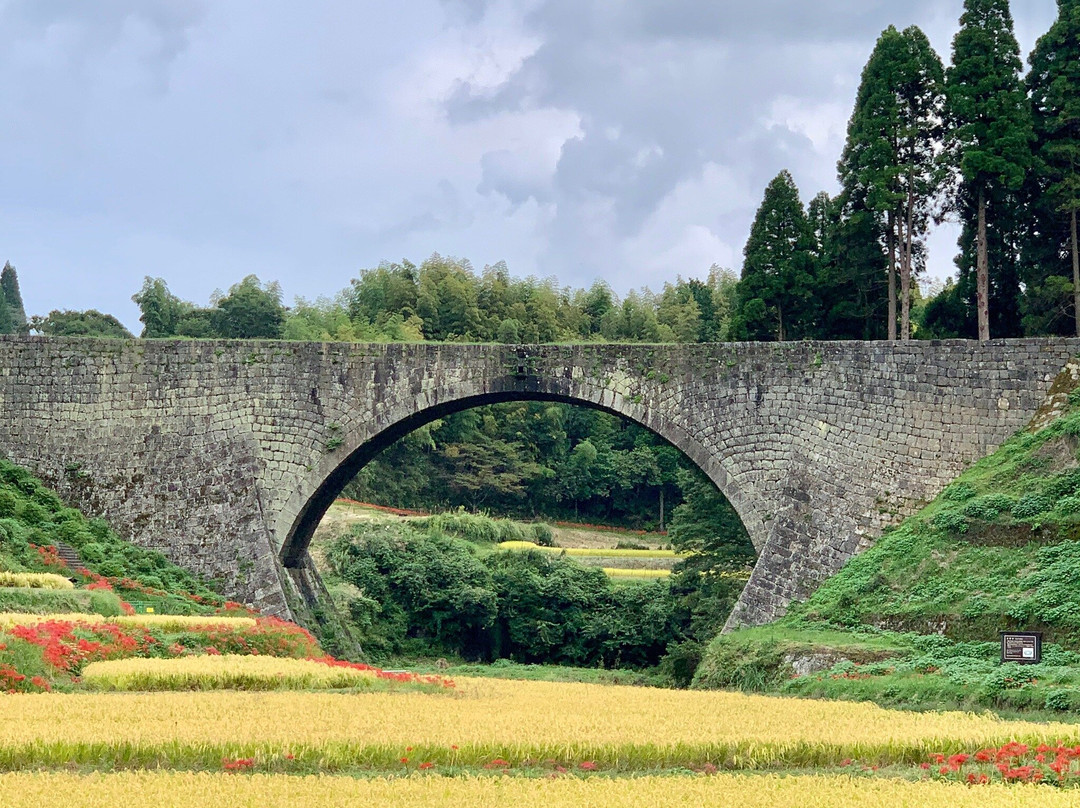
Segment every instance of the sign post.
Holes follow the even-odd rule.
[[[1042,650],[1042,634],[1038,632],[1014,632],[1002,631],[1001,636],[1001,663],[1009,662],[1021,664],[1041,664]]]

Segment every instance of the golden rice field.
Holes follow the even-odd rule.
[[[671,576],[672,572],[670,569],[659,569],[655,570],[645,569],[635,569],[613,568],[603,567],[603,572],[610,577],[615,578],[648,579],[663,579]]]
[[[375,672],[342,667],[332,667],[321,662],[300,659],[241,655],[221,655],[217,656],[193,656],[169,659],[135,658],[94,662],[83,668],[82,681],[92,689],[103,691],[158,691],[239,689],[244,690],[290,690],[371,687],[377,682]]]
[[[73,582],[63,576],[51,573],[29,573],[13,572],[0,570],[0,587],[31,588],[37,588],[61,590],[75,588]]]
[[[566,548],[541,546],[529,541],[507,541],[499,544],[498,549],[520,551],[533,550],[553,554],[564,554],[575,557],[652,558],[678,558],[682,556],[671,550],[645,550],[585,548]]]
[[[17,773],[0,775],[0,790],[5,808],[34,808],[56,804],[71,808],[97,808],[110,805],[148,805],[190,808],[225,806],[232,808],[313,808],[325,806],[376,806],[383,808],[484,808],[543,805],[547,808],[683,808],[706,805],[721,808],[1012,808],[1056,808],[1078,804],[1076,794],[1038,786],[984,786],[973,788],[956,783],[895,781],[841,777],[799,777],[722,775],[687,777],[600,778],[543,780],[507,777],[451,778],[424,776],[396,779],[361,779],[334,776],[244,775],[174,772],[124,772],[115,774]]]
[[[187,615],[141,614],[113,616],[107,617],[95,614],[78,613],[38,614],[14,613],[0,613],[0,629],[17,625],[34,625],[45,622],[57,621],[92,624],[109,623],[124,626],[141,626],[149,628],[159,628],[165,631],[181,631],[190,629],[210,627],[217,628],[250,628],[256,626],[257,622],[255,618],[206,615]]]
[[[204,692],[0,695],[0,769],[80,763],[220,768],[223,756],[267,761],[291,754],[298,762],[327,771],[364,767],[394,769],[407,748],[411,758],[441,765],[481,766],[499,757],[515,766],[537,760],[592,761],[599,768],[626,771],[710,764],[729,769],[830,766],[850,757],[868,764],[919,763],[935,752],[949,753],[1016,740],[1033,744],[1080,739],[1080,726],[1007,722],[979,714],[890,712],[869,704],[810,701],[720,692],[670,691],[582,684],[460,679],[456,691],[341,694],[309,692]]]

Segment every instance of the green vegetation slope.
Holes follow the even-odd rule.
[[[1080,551],[1080,396],[1073,368],[1063,373],[1054,387],[1065,410],[1048,424],[1045,417],[962,474],[932,504],[887,533],[776,625],[720,636],[711,644],[696,675],[697,687],[729,686],[846,698],[871,698],[887,704],[983,706],[1000,709],[1075,709],[1080,703]],[[998,631],[1019,629],[1044,631],[1047,645],[1044,665],[1024,667],[999,664]]]

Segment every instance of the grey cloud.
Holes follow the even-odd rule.
[[[808,108],[852,103],[859,73],[880,31],[889,24],[906,25],[923,18],[932,23],[939,4],[920,0],[900,8],[883,0],[826,0],[812,4],[765,0],[753,3],[658,0],[546,0],[527,17],[527,26],[543,43],[497,91],[462,84],[446,102],[447,118],[456,125],[466,125],[508,113],[539,108],[569,109],[580,115],[582,135],[565,143],[552,185],[555,213],[547,237],[547,272],[575,262],[583,272],[606,272],[595,246],[606,239],[600,257],[637,233],[678,185],[698,175],[707,162],[728,165],[747,187],[761,188],[784,167],[806,183],[803,192],[808,199],[833,177],[837,155],[820,156],[806,134],[769,121],[773,104],[781,97],[796,98]],[[746,235],[716,222],[730,242],[741,244]],[[484,189],[499,187],[486,164]],[[529,192],[518,187],[506,194],[513,200]],[[740,223],[748,224],[752,209],[739,216]]]
[[[601,33],[603,37],[614,40],[637,39],[652,41],[669,38],[694,40],[703,39],[742,43],[773,44],[787,40],[832,42],[861,39],[882,30],[881,20],[897,13],[894,0],[821,0],[812,3],[787,0],[758,0],[751,2],[736,0],[665,0],[636,0],[632,2],[582,2],[578,0],[552,0],[536,11],[530,19],[541,29],[562,34],[572,29]],[[934,7],[932,0],[917,0],[906,4],[903,14],[910,14]]]
[[[521,155],[504,149],[488,152],[481,157],[482,180],[477,190],[482,194],[495,193],[501,194],[515,206],[520,205],[531,199],[544,203],[550,196],[549,183],[536,171],[533,164]]]
[[[0,22],[6,27],[22,27],[42,32],[59,23],[73,23],[94,33],[85,39],[87,49],[107,49],[124,34],[124,26],[130,21],[138,21],[152,28],[161,39],[156,58],[166,62],[172,60],[188,46],[188,31],[202,20],[206,12],[204,0],[96,0],[89,2],[82,0],[12,0],[5,4],[0,4]]]
[[[492,4],[492,0],[439,0],[455,20],[466,23],[475,23],[481,19]]]

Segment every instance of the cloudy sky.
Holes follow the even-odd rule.
[[[585,285],[604,277],[617,291],[705,273],[713,263],[738,269],[749,225],[767,181],[785,167],[792,171],[806,201],[820,189],[835,190],[835,168],[862,67],[884,26],[920,24],[946,60],[963,0],[665,0],[78,0],[0,0],[0,259],[16,264],[30,314],[58,308],[95,308],[115,314],[137,332],[138,310],[129,300],[146,275],[165,277],[176,294],[199,303],[248,274],[281,282],[287,298],[335,293],[363,268],[404,258],[419,262],[434,252],[470,259],[478,268],[504,259],[516,275],[556,276],[562,284]],[[1012,0],[1024,56],[1056,16],[1055,0]],[[949,274],[956,235],[946,229],[932,239],[932,273]]]

